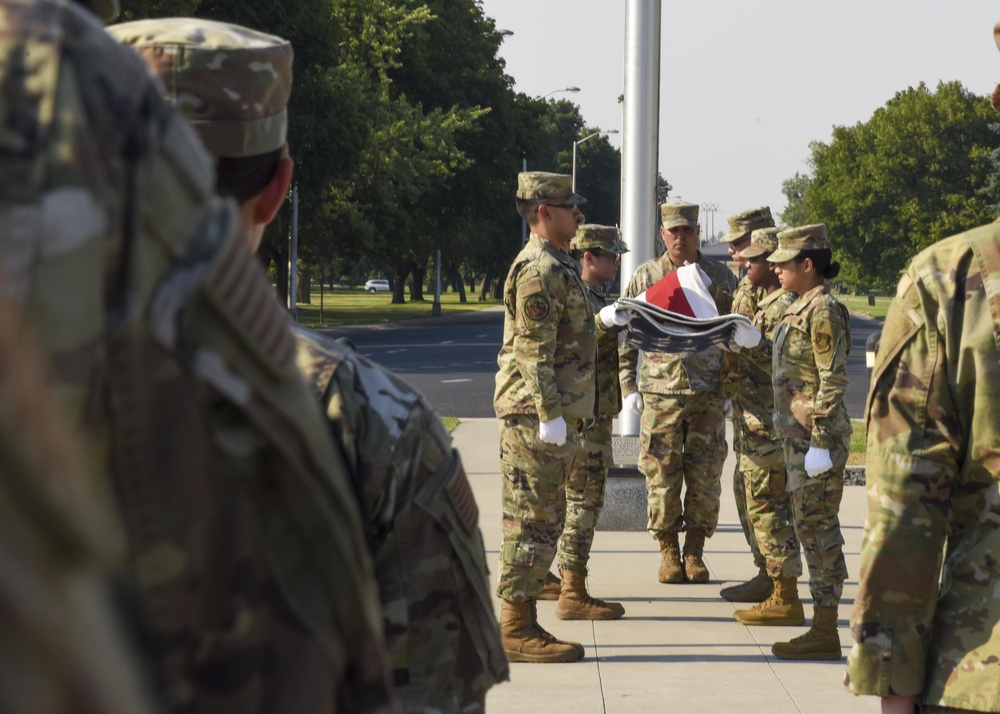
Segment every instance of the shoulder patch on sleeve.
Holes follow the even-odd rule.
[[[550,308],[549,300],[544,295],[538,294],[533,294],[524,301],[523,310],[526,317],[534,321],[539,321],[543,319],[548,315]]]
[[[814,350],[818,353],[825,353],[830,350],[832,343],[832,337],[829,333],[818,332],[813,335],[813,342]]]
[[[533,277],[518,286],[517,291],[518,297],[525,297],[542,291],[542,281],[537,277]]]

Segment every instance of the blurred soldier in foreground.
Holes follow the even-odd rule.
[[[746,264],[749,289],[761,295],[753,321],[762,336],[761,345],[738,353],[738,390],[733,413],[740,412],[745,450],[740,453],[740,468],[746,476],[745,500],[748,520],[765,563],[771,594],[754,607],[734,612],[736,620],[749,625],[803,625],[804,611],[797,593],[797,579],[802,573],[798,539],[795,533],[790,498],[788,491],[782,442],[774,426],[774,391],[772,381],[772,351],[774,335],[785,311],[796,300],[797,295],[782,288],[767,259],[778,246],[777,236],[782,228],[771,227],[753,230],[751,244],[740,253]]]
[[[602,509],[608,472],[612,463],[612,420],[621,409],[618,369],[619,326],[615,323],[616,311],[604,294],[604,285],[615,280],[622,253],[629,252],[616,227],[586,224],[579,227],[571,243],[571,254],[581,265],[581,274],[595,319],[597,343],[595,419],[584,421],[581,433],[581,451],[567,479],[565,523],[558,550],[562,587],[555,613],[559,619],[611,620],[621,618],[625,608],[620,604],[591,598],[586,589],[587,566],[596,526]],[[622,313],[619,322],[624,325],[626,315]]]
[[[214,196],[212,162],[185,120],[160,98],[160,89],[137,56],[113,41],[86,8],[63,0],[0,0],[0,253],[7,294],[22,305],[54,377],[63,406],[84,432],[96,456],[97,490],[114,494],[128,553],[122,592],[155,694],[168,710],[208,712],[391,711],[377,596],[344,458],[327,434],[316,400],[295,367],[295,341],[241,234],[234,206]]]
[[[646,475],[649,498],[649,533],[660,542],[661,559],[658,575],[660,583],[708,582],[709,574],[702,557],[705,539],[713,534],[718,522],[721,491],[721,472],[727,451],[720,374],[723,350],[717,346],[696,352],[677,354],[643,351],[642,370],[638,372],[639,349],[627,341],[621,346],[620,380],[625,406],[641,416],[639,469]],[[736,280],[729,268],[702,255],[699,249],[698,205],[688,203],[666,203],[661,206],[661,236],[667,251],[637,268],[623,296],[635,297],[686,263],[696,263],[712,281],[709,291],[721,316],[729,312]],[[681,561],[679,533],[686,530],[683,565]]]
[[[762,400],[773,403],[773,393],[770,381],[770,371],[763,375],[767,381],[747,381],[746,362],[744,352],[730,352],[723,355],[724,373],[723,395],[731,401],[736,466],[733,477],[733,489],[739,520],[758,572],[750,581],[723,588],[719,593],[724,599],[734,602],[760,602],[768,598],[772,591],[772,582],[767,573],[766,560],[758,544],[753,527],[747,514],[747,492],[760,493],[767,488],[767,483],[748,483],[748,474],[753,470],[759,478],[765,478],[769,469],[762,473],[758,468],[782,450],[753,413],[748,413],[749,401]],[[729,231],[721,240],[729,244],[729,254],[742,271],[748,271],[748,263],[741,252],[750,246],[752,233],[756,230],[773,227],[774,223],[769,207],[764,206],[735,214],[728,219]],[[766,294],[765,288],[753,286],[748,273],[739,282],[733,294],[732,312],[754,320],[760,302]],[[753,351],[759,356],[763,350],[770,354],[763,344]]]
[[[536,604],[544,578],[554,558],[564,524],[567,480],[579,455],[581,420],[594,418],[596,341],[593,314],[577,262],[569,255],[570,243],[583,219],[578,206],[586,200],[572,192],[570,175],[525,171],[518,176],[517,209],[531,229],[531,235],[509,270],[504,289],[505,314],[504,341],[499,354],[494,405],[499,420],[503,513],[498,595],[502,598],[501,627],[506,653],[512,662],[572,662],[584,657],[581,644],[557,640],[537,623]]]
[[[836,660],[842,657],[837,624],[838,607],[847,574],[839,514],[851,427],[844,400],[848,382],[846,364],[851,344],[849,311],[833,296],[827,283],[839,274],[840,264],[833,261],[825,224],[789,228],[779,233],[777,249],[768,256],[783,289],[799,295],[785,310],[773,338],[772,382],[774,387],[775,427],[781,437],[795,529],[809,569],[809,587],[814,601],[814,615],[808,632],[788,642],[776,642],[771,650],[778,658],[801,660]]]
[[[331,431],[343,450],[360,503],[379,588],[395,692],[407,712],[482,712],[488,688],[508,675],[492,605],[477,508],[459,457],[442,423],[421,395],[402,381],[343,345],[296,326],[299,366],[321,398]],[[190,120],[219,165],[218,193],[238,198],[245,227],[254,248],[287,194],[292,168],[285,139],[285,111],[291,88],[291,47],[286,40],[233,25],[189,17],[128,23],[110,28],[111,35],[134,48],[166,84],[167,96]],[[260,112],[272,118],[272,131],[255,132]],[[244,140],[234,143],[234,127],[243,127]]]
[[[0,446],[0,602],[0,711],[39,714],[139,714],[153,711],[140,688],[135,656],[122,639],[119,620],[110,607],[109,572],[121,548],[120,533],[105,501],[100,500],[86,471],[87,457],[54,398],[20,311],[0,292]]]
[[[856,644],[849,655],[846,684],[851,692],[882,696],[882,712],[1000,712],[997,684],[1000,612],[1000,528],[1000,224],[993,223],[941,241],[916,255],[900,281],[883,328],[867,412],[868,434],[866,469],[869,508],[862,546],[860,587],[850,622]],[[1000,111],[1000,84],[993,95],[993,107]],[[1000,22],[993,31],[1000,48]]]

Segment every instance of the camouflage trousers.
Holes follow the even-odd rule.
[[[814,477],[809,477],[805,472],[804,459],[809,447],[808,439],[786,439],[783,443],[787,475],[791,489],[792,510],[796,534],[801,545],[809,571],[809,587],[815,605],[821,607],[836,607],[840,601],[844,582],[848,575],[843,552],[844,541],[839,522],[839,512],[844,486],[844,471],[848,447],[847,439],[830,447],[833,469]]]
[[[713,392],[701,392],[691,395],[643,394],[644,406],[640,427],[640,451],[638,466],[646,478],[648,494],[648,530],[655,539],[664,533],[700,528],[710,537],[714,532],[718,522],[721,491],[721,473],[728,449],[725,439],[725,423],[721,395]]]
[[[566,481],[578,456],[580,441],[579,420],[567,420],[567,441],[562,447],[544,443],[538,439],[538,419],[531,414],[504,417],[500,422],[500,454],[502,477],[502,536],[497,593],[502,599],[515,602],[535,599],[541,590],[543,581],[555,557],[565,518],[566,500]]]
[[[761,558],[758,567],[763,567],[772,578],[791,577],[798,578],[802,573],[799,542],[795,532],[790,495],[788,491],[783,452],[779,445],[771,444],[769,449],[760,449],[740,456],[738,472],[744,476],[745,481],[744,500],[747,519]]]
[[[612,463],[612,416],[586,422],[581,434],[581,449],[566,482],[566,506],[565,523],[559,543],[558,551],[560,568],[580,572],[586,572],[597,523],[603,506],[608,472]]]
[[[760,548],[754,527],[748,514],[748,491],[749,485],[741,455],[737,460],[733,476],[733,492],[740,524],[746,541],[750,549],[755,567],[761,570],[765,568],[765,559]]]

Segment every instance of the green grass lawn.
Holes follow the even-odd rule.
[[[322,321],[320,317],[320,292],[318,287],[311,291],[311,304],[297,303],[298,322],[309,328],[390,322],[431,316],[434,294],[427,294],[424,302],[408,302],[393,305],[391,292],[367,293],[360,287],[350,288],[338,286],[332,292],[324,288],[323,300]],[[441,295],[441,315],[475,311],[500,304],[495,300],[478,302],[478,294],[467,292],[467,304],[460,303],[458,293],[449,292]]]
[[[864,420],[858,419],[852,419],[852,433],[850,441],[849,453],[847,461],[847,466],[864,466],[865,462],[866,448],[866,433]]]
[[[836,299],[845,304],[846,307],[853,312],[884,321],[891,298],[886,296],[879,296],[875,297],[875,306],[868,305],[868,295],[862,295],[856,296],[835,294]]]

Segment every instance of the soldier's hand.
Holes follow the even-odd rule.
[[[628,312],[617,308],[617,303],[614,304],[606,306],[599,311],[599,317],[602,323],[607,327],[624,326],[628,321]]]
[[[813,477],[817,476],[831,469],[833,465],[829,450],[815,447],[810,447],[805,456],[804,466],[808,476]]]
[[[623,402],[623,407],[638,415],[642,414],[644,406],[641,393],[637,391],[638,392],[633,392],[624,397]]]
[[[539,423],[539,438],[542,442],[559,446],[565,445],[567,438],[567,426],[564,418],[560,416],[550,421]]]

